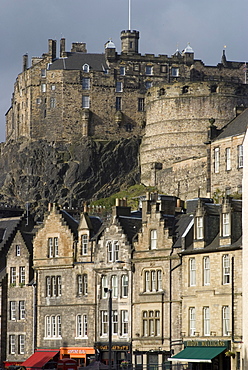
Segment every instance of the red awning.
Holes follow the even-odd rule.
[[[33,368],[39,369],[41,368],[49,361],[58,353],[58,350],[54,350],[56,351],[37,351],[26,360],[23,362],[21,366],[25,366],[26,368],[30,368],[35,369]]]

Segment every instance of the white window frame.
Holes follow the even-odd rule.
[[[21,335],[18,335],[18,347],[19,345],[18,353],[20,354],[24,354],[25,352],[25,336],[23,334],[19,334]]]
[[[25,284],[25,266],[20,266],[19,269],[19,283],[21,284]]]
[[[238,145],[237,149],[238,151],[238,168],[243,168],[243,145]]]
[[[101,325],[100,323],[101,331],[101,336],[107,336],[108,334],[108,312],[107,310],[103,310],[102,312],[101,310]]]
[[[25,318],[25,302],[26,301],[23,300],[19,301],[19,318],[20,320],[24,320]]]
[[[46,276],[46,297],[50,297],[51,295],[51,278],[50,276]]]
[[[87,338],[87,332],[88,328],[87,319],[87,315],[85,314],[78,314],[76,317],[76,338]]]
[[[57,285],[56,276],[52,276],[51,279],[51,295],[54,297],[58,296],[57,295]]]
[[[118,241],[114,240],[115,241],[107,241],[107,248],[108,258],[108,262],[115,262],[119,260],[119,245]]]
[[[143,336],[146,337],[148,336],[148,318],[147,311],[143,311],[142,319],[143,321]]]
[[[87,295],[88,293],[88,276],[87,274],[83,274],[83,295]]]
[[[53,315],[49,316],[45,316],[45,338],[50,338],[54,339],[55,338],[60,339],[61,337],[61,316],[59,315]]]
[[[155,336],[160,336],[160,311],[156,310],[155,312],[155,316],[154,321],[155,319],[154,327],[155,325]]]
[[[230,235],[230,213],[223,213],[222,216],[222,236],[225,237],[231,236]]]
[[[228,306],[223,306],[222,309],[222,326],[223,336],[229,336],[230,334],[230,307]]]
[[[112,333],[113,335],[117,335],[118,333],[118,312],[117,310],[113,310],[112,315]]]
[[[79,295],[83,295],[83,276],[81,275],[77,275],[77,294]]]
[[[145,287],[144,291],[146,292],[150,292],[150,271],[145,271],[145,280],[144,284],[145,282]]]
[[[129,275],[125,274],[121,276],[121,282],[122,296],[123,298],[127,298],[128,297],[128,293],[129,281],[128,276]]]
[[[108,282],[107,275],[103,275],[101,278],[101,295],[103,299],[106,299],[108,294],[107,295],[108,289]]]
[[[57,287],[57,296],[61,296],[62,294],[62,278],[60,275],[56,277]]]
[[[145,74],[148,75],[153,75],[153,67],[154,66],[146,65],[145,70]]]
[[[230,258],[229,254],[224,254],[222,258],[222,262],[223,276],[223,285],[225,285],[230,284],[231,270]]]
[[[119,68],[120,74],[121,76],[125,76],[126,72],[125,66],[120,66],[120,70]]]
[[[10,267],[10,284],[17,286],[16,285],[16,280],[17,276],[16,275],[16,267]]]
[[[54,256],[57,257],[58,257],[59,253],[58,246],[59,248],[59,239],[58,237],[54,237]]]
[[[88,73],[89,73],[89,69],[90,69],[88,64],[85,63],[82,67],[83,72]]]
[[[194,257],[189,259],[189,285],[192,286],[196,286],[196,259]]]
[[[206,286],[210,285],[210,258],[209,256],[205,256],[204,258],[203,256],[203,285]]]
[[[44,93],[46,92],[46,83],[42,83],[41,86],[41,92]]]
[[[51,97],[50,100],[50,108],[55,108],[56,106],[56,98],[55,97]]]
[[[203,335],[206,336],[210,336],[210,308],[206,306],[207,307],[203,307]]]
[[[162,291],[163,290],[162,283],[162,270],[157,270],[157,289],[158,291]]]
[[[54,254],[53,247],[53,239],[54,238],[50,237],[48,239],[48,256],[49,258],[53,258]]]
[[[200,216],[196,217],[196,239],[198,240],[202,240],[204,237],[204,220],[203,216]]]
[[[151,270],[151,291],[153,292],[157,291],[157,274],[155,270]]]
[[[87,255],[88,253],[88,234],[82,234],[81,237],[81,255]]]
[[[10,354],[15,354],[16,352],[15,336],[16,335],[11,334],[9,337],[9,346],[10,346],[9,350]]]
[[[172,67],[171,70],[171,76],[174,77],[178,77],[179,75],[179,68],[177,67]]]
[[[157,249],[157,231],[156,229],[152,229],[150,232],[150,249],[152,250]]]
[[[16,321],[16,301],[10,301],[10,320],[12,321]]]
[[[189,336],[195,336],[196,330],[196,314],[195,307],[190,307],[189,310]]]
[[[20,256],[21,254],[21,247],[18,243],[16,246],[16,256]]]
[[[218,147],[214,148],[214,171],[215,173],[219,173],[220,165],[220,149],[221,148]]]
[[[128,334],[128,310],[121,310],[121,336],[127,336]]]
[[[231,148],[229,147],[227,148],[226,149],[226,170],[229,171],[231,170]]]
[[[118,298],[118,279],[117,275],[112,275],[111,278],[112,295],[112,298]]]

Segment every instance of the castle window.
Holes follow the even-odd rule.
[[[153,66],[146,66],[145,70],[145,74],[148,75],[153,75]]]
[[[120,97],[116,97],[116,111],[120,111],[122,108],[122,98]]]
[[[219,173],[220,159],[220,150],[217,146],[217,148],[214,148],[214,171],[215,173]]]
[[[182,93],[185,94],[189,92],[189,86],[184,86],[182,89]]]
[[[25,301],[19,301],[19,320],[21,320],[25,319]]]
[[[148,89],[152,87],[152,81],[146,81],[145,84],[145,88]]]
[[[238,168],[243,168],[243,145],[238,145],[237,150],[238,148]]]
[[[21,246],[20,245],[16,245],[16,256],[20,256],[21,254]]]
[[[116,84],[116,92],[123,92],[123,83],[119,81],[117,81]]]
[[[41,98],[37,98],[36,100],[36,104],[39,105],[41,104]]]
[[[228,254],[224,254],[226,255],[223,255],[222,262],[223,278],[223,285],[229,284],[230,282],[230,258]]]
[[[51,99],[50,97],[50,108],[55,108],[56,106],[56,98],[52,97]]]
[[[135,64],[133,67],[133,70],[137,72],[141,71],[140,70],[140,65],[139,64]]]
[[[223,336],[228,336],[230,333],[230,311],[229,306],[223,306],[222,311],[222,326]]]
[[[179,75],[179,68],[175,67],[172,67],[171,69],[171,73],[172,77],[178,77]]]
[[[145,103],[144,98],[138,98],[138,111],[142,111],[146,110],[144,109],[145,107]]]
[[[41,90],[44,94],[46,91],[46,85],[47,84],[43,83],[41,85]]]
[[[161,73],[167,73],[168,67],[167,69],[167,65],[161,65],[160,68]]]
[[[82,108],[87,108],[87,110],[90,106],[90,100],[89,96],[83,96],[82,99]]]
[[[210,311],[209,307],[203,307],[203,335],[205,336],[209,336],[210,334]]]
[[[231,170],[231,148],[229,147],[230,148],[226,148],[226,169],[227,171]]]
[[[150,249],[152,249],[152,250],[157,248],[157,231],[158,230],[154,229],[152,231],[151,229],[150,236]]]
[[[196,328],[196,318],[195,307],[190,307],[189,310],[189,335],[191,336],[195,336]]]
[[[46,77],[46,69],[41,69],[41,76],[42,78]]]
[[[203,258],[203,285],[206,286],[210,284],[210,260],[209,256],[207,256]]]
[[[120,75],[123,76],[125,75],[125,66],[120,66]]]
[[[51,90],[54,91],[55,91],[56,87],[54,84],[52,85],[51,86]]]
[[[223,213],[222,216],[223,225],[222,223],[223,228],[223,232],[222,233],[223,237],[227,237],[230,236],[230,214],[228,213]]]
[[[89,65],[88,64],[84,64],[82,68],[83,70],[83,72],[88,73],[89,71]]]
[[[23,334],[19,334],[21,335],[18,335],[18,353],[20,354],[24,354],[25,352],[25,336]]]
[[[210,88],[210,92],[212,93],[216,93],[217,91],[217,85],[212,85]]]
[[[82,82],[82,89],[85,90],[89,90],[90,88],[90,78],[86,77],[83,77]]]
[[[189,261],[189,285],[191,286],[195,286],[196,284],[196,263],[195,258],[190,258]]]

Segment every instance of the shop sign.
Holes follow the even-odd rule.
[[[190,340],[192,341],[185,341],[184,343],[185,347],[219,347],[228,347],[228,341],[220,340],[214,340],[200,341],[196,341]]]
[[[112,345],[111,350],[114,351],[129,351],[130,349],[129,350],[129,345]],[[109,350],[109,346],[107,345],[97,345],[96,348],[102,351],[107,351]]]

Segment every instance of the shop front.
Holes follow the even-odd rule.
[[[168,360],[175,364],[183,364],[188,363],[188,369],[193,370],[230,370],[231,368],[230,357],[224,355],[230,346],[230,342],[226,341],[218,340],[209,340],[207,341],[187,341],[183,343],[185,347],[182,351],[170,358]]]
[[[95,359],[95,349],[92,347],[61,347],[60,350],[60,358],[68,358],[75,359],[77,362],[78,366],[85,366],[89,365],[89,363]]]
[[[112,362],[114,368],[116,369],[120,369],[125,368],[124,364],[128,364],[127,365],[131,363],[131,344],[129,343],[125,343],[117,342],[112,344],[111,348]],[[105,343],[98,342],[95,346],[97,352],[98,352],[99,356],[99,360],[105,364],[108,365],[109,359],[109,345]]]

